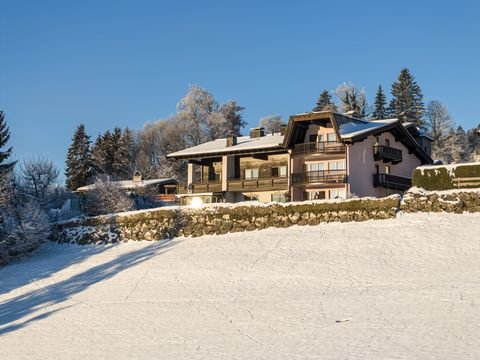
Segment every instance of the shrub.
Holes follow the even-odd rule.
[[[441,190],[446,190],[456,188],[453,181],[456,178],[469,178],[480,177],[480,163],[475,163],[471,164],[456,165],[436,166],[431,168],[425,167],[419,169],[415,169],[413,173],[412,184],[417,187],[423,188],[430,191]]]
[[[98,179],[95,183],[95,186],[93,190],[86,193],[85,198],[84,207],[87,214],[92,216],[120,212],[129,211],[134,209],[134,202],[125,192],[112,182]]]

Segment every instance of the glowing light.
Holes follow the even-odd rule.
[[[202,199],[199,197],[193,197],[191,203],[191,207],[196,208],[200,207],[203,203]]]

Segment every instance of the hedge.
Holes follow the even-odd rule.
[[[469,164],[451,165],[426,167],[421,167],[414,170],[412,178],[412,185],[421,188],[431,191],[452,189],[458,187],[452,182],[456,178],[473,178],[480,177],[480,163],[473,163]],[[478,186],[460,186],[463,187],[480,187]]]

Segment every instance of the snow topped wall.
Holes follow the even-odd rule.
[[[480,189],[465,189],[438,191],[428,191],[421,188],[413,187],[406,192],[402,200],[400,209],[405,212],[443,212],[458,213],[460,214],[464,212],[480,212]]]
[[[54,224],[51,239],[56,242],[85,244],[106,243],[133,240],[159,240],[179,236],[198,236],[257,230],[272,227],[288,227],[294,225],[315,225],[326,222],[342,222],[394,218],[399,207],[400,198],[397,194],[381,199],[370,198],[352,199],[345,201],[315,201],[283,204],[275,203],[268,204],[250,203],[224,204],[198,208],[184,207],[173,207],[78,219]]]

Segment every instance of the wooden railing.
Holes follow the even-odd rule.
[[[341,154],[346,152],[346,147],[337,142],[311,142],[305,143],[296,144],[294,148],[294,154],[304,154],[317,153],[332,154],[339,153]]]
[[[216,181],[218,182],[212,181],[214,182],[192,183],[191,185],[189,190],[189,188],[187,184],[179,184],[177,187],[177,194],[198,193],[217,192],[221,192],[222,190],[222,186],[221,182]]]
[[[308,171],[297,173],[292,174],[292,182],[295,183],[345,183],[347,179],[346,170],[319,170],[317,171]]]
[[[288,186],[288,177],[275,177],[273,178],[268,178],[246,179],[232,179],[228,180],[227,185],[227,191],[236,191],[259,190],[286,190]]]
[[[373,174],[373,181],[374,187],[382,187],[390,189],[400,190],[403,191],[409,189],[412,185],[412,180],[411,178],[394,175],[388,174]]]
[[[402,161],[402,150],[387,146],[381,145],[374,145],[373,149],[374,157],[376,161],[380,160],[384,160],[384,162],[391,161],[393,162],[391,163],[398,163]]]

